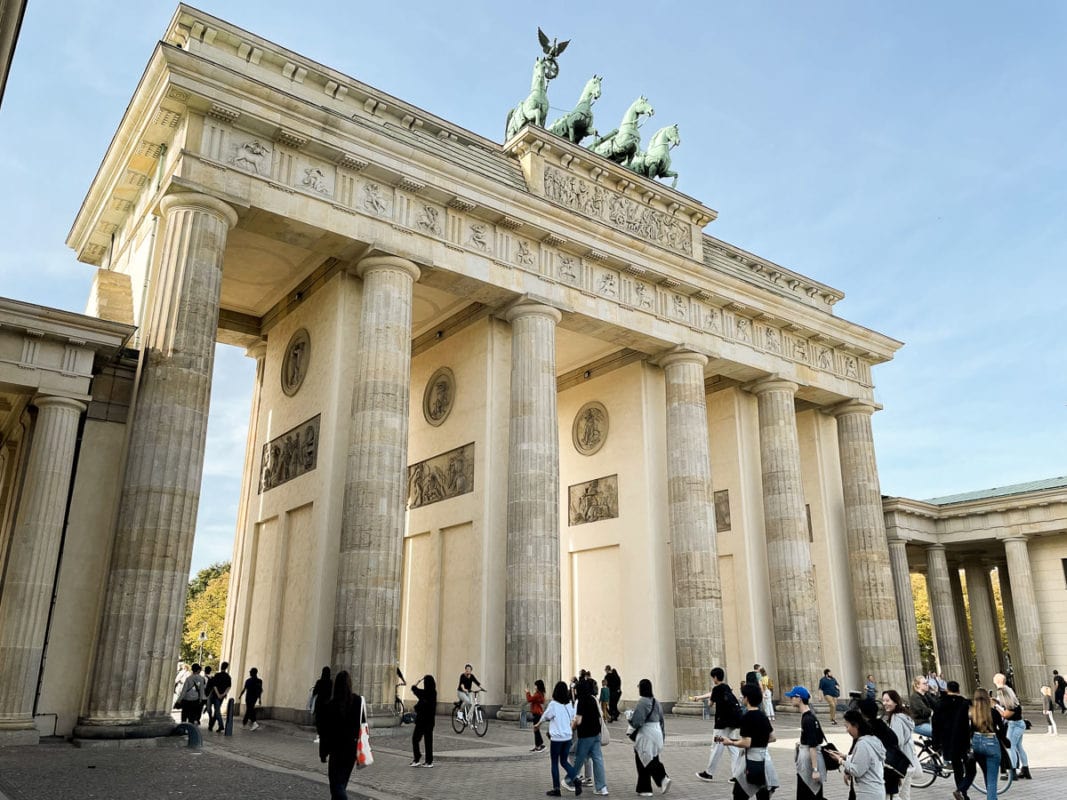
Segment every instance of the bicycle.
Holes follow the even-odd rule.
[[[920,736],[915,744],[918,748],[916,753],[921,772],[912,778],[912,788],[927,788],[938,778],[953,779],[953,768],[934,748],[931,740]],[[1011,787],[1013,780],[1009,757],[1002,749],[1001,766],[997,787],[998,797]],[[976,779],[970,788],[984,795],[986,793],[984,775],[981,769],[977,768]]]
[[[395,697],[393,707],[394,715],[400,720],[401,724],[414,721],[413,716],[409,717],[406,707],[401,697],[400,687],[408,685],[399,667],[396,667],[396,674],[398,681],[395,686]]]
[[[472,701],[465,714],[462,702],[458,703],[452,716],[452,728],[457,734],[462,733],[469,724],[478,737],[484,737],[488,729],[488,720],[484,713],[479,697],[483,689],[478,689],[471,692],[472,696]]]

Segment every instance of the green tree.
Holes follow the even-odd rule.
[[[932,621],[925,575],[918,573],[911,573],[911,580],[914,606],[915,610],[921,662],[924,672],[935,671],[935,662]]]
[[[229,562],[214,564],[200,571],[188,583],[181,651],[181,659],[190,663],[201,660],[201,631],[207,635],[203,642],[202,663],[217,664],[221,656],[223,631],[228,591],[230,568]]]

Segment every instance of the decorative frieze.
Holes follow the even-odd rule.
[[[472,492],[474,488],[475,443],[470,443],[409,466],[408,471],[408,509],[414,509]]]
[[[317,454],[321,414],[316,416],[270,441],[263,446],[259,492],[261,494],[315,469],[317,464]]]
[[[568,508],[568,526],[575,526],[607,519],[614,519],[619,517],[618,484],[618,475],[614,474],[574,485],[569,487]]]

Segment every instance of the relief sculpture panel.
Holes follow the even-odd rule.
[[[261,474],[258,493],[261,494],[280,485],[315,469],[317,462],[317,449],[319,438],[320,414],[264,444],[261,462]]]
[[[474,488],[474,473],[475,443],[468,444],[409,466],[408,471],[408,508],[413,509],[472,492]]]
[[[569,486],[568,509],[569,527],[619,517],[618,497],[618,476],[616,474]]]

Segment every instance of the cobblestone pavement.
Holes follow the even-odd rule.
[[[318,761],[312,730],[267,720],[256,733],[237,727],[232,738],[206,732],[202,750],[189,749],[175,738],[163,746],[79,748],[65,743],[0,749],[0,800],[153,800],[157,798],[193,798],[203,800],[327,800],[326,767]],[[352,775],[349,797],[370,800],[469,800],[484,798],[540,798],[551,785],[547,753],[531,754],[532,732],[494,719],[484,740],[470,733],[453,734],[447,718],[439,717],[435,732],[435,770],[409,768],[411,727],[371,732],[376,764]],[[712,726],[699,719],[670,717],[663,761],[673,779],[670,798],[726,800],[731,792],[724,759],[714,782],[704,783],[693,775],[706,766]],[[1045,736],[1043,725],[1036,725],[1024,740],[1035,779],[1015,783],[1008,800],[1053,800],[1067,795],[1067,736]],[[610,726],[614,742],[604,749],[610,796],[635,798],[633,753],[620,722]],[[779,740],[771,749],[783,785],[778,798],[795,797],[795,778],[791,764],[798,731],[794,714],[780,714],[775,724]],[[938,780],[930,788],[913,790],[913,800],[948,800],[953,788],[948,780]],[[848,793],[837,772],[833,774],[826,790],[827,800],[845,800]],[[844,750],[848,740],[842,726],[827,726],[828,736]],[[972,790],[972,798],[983,796]]]

